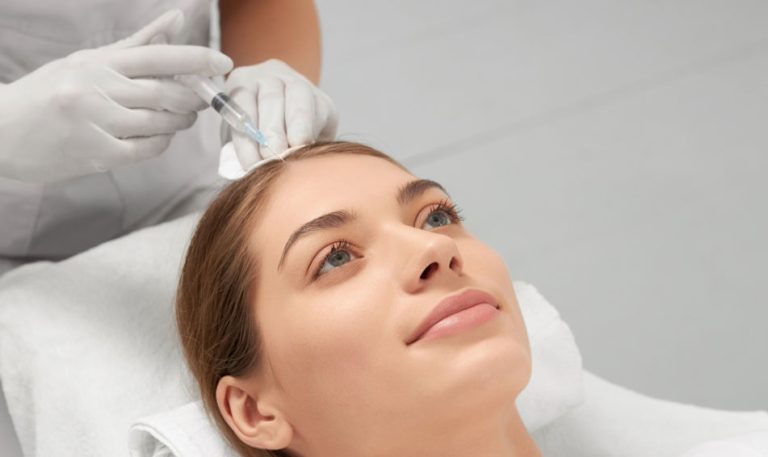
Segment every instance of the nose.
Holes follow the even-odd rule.
[[[417,293],[425,288],[430,284],[441,282],[451,282],[462,275],[463,262],[456,243],[454,239],[446,235],[416,229],[411,234],[411,238],[407,244],[409,256],[402,272],[401,282],[404,290],[409,293]]]

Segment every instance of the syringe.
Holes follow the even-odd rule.
[[[256,142],[262,146],[268,147],[266,138],[262,132],[257,129],[249,115],[227,95],[220,91],[213,81],[208,78],[202,77],[198,75],[177,75],[176,79],[189,87],[208,104],[214,108],[233,129]]]

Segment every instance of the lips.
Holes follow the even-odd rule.
[[[482,303],[487,303],[499,310],[499,306],[496,299],[488,293],[478,289],[465,289],[465,290],[445,298],[438,303],[430,313],[426,316],[407,340],[405,344],[409,345],[421,338],[432,326],[447,317]]]

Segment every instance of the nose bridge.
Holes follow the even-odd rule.
[[[407,226],[401,226],[390,229],[387,237],[392,241],[390,252],[398,253],[397,258],[392,264],[395,269],[395,274],[404,290],[409,293],[415,293],[432,283],[444,280],[449,280],[461,276],[463,265],[458,246],[453,238],[447,235],[435,232]]]

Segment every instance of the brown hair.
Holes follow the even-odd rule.
[[[253,313],[254,305],[252,301],[258,270],[257,254],[246,249],[248,236],[251,232],[255,218],[269,197],[269,189],[290,162],[330,154],[349,154],[373,156],[384,159],[404,169],[402,165],[383,153],[365,145],[348,142],[322,142],[302,147],[286,156],[284,161],[277,160],[261,165],[246,176],[224,188],[202,216],[191,240],[182,269],[176,296],[176,320],[185,358],[190,369],[197,382],[205,408],[227,440],[244,457],[290,456],[286,451],[272,451],[253,448],[240,441],[224,420],[217,405],[216,388],[220,379],[228,374],[237,377],[254,373],[263,366],[262,344]]]

